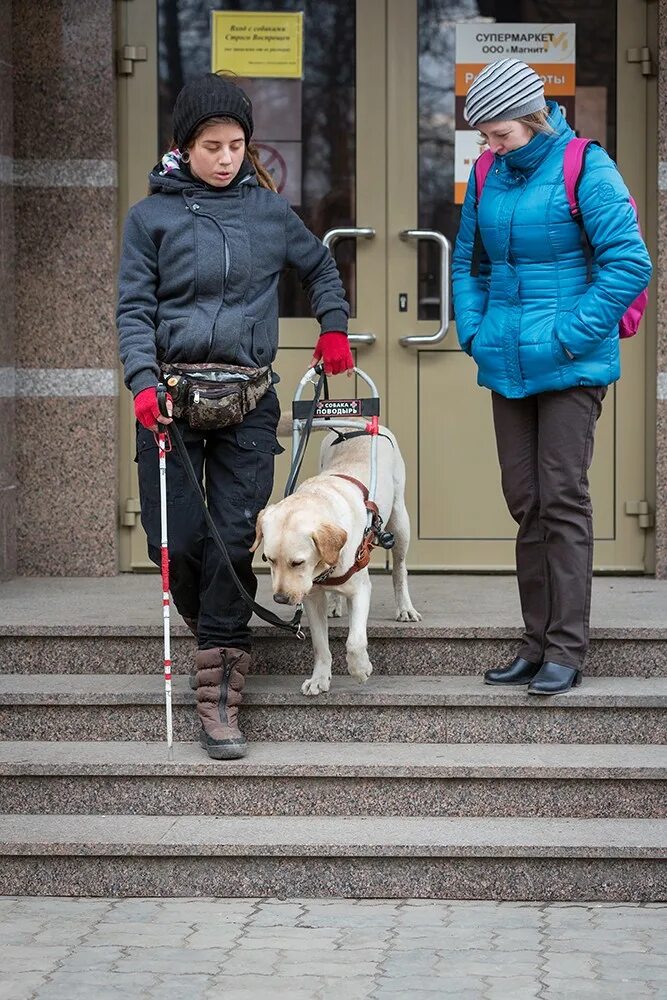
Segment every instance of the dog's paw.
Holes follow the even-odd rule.
[[[315,696],[329,691],[331,681],[331,677],[318,677],[312,676],[302,684],[301,690],[302,694],[310,696]]]
[[[329,592],[327,594],[327,613],[329,618],[338,618],[342,617],[343,611],[343,599],[341,594]]]
[[[410,605],[406,607],[401,607],[396,610],[396,621],[406,622],[408,621],[417,622],[422,620],[422,616],[415,608]]]
[[[370,660],[367,658],[363,660],[348,661],[348,673],[360,683],[366,683],[372,673],[373,668]]]

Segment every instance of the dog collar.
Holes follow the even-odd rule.
[[[331,576],[335,567],[334,566],[330,566],[322,573],[313,579],[313,584],[321,584],[328,580]]]

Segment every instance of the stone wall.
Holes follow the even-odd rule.
[[[12,3],[14,68],[14,179],[16,258],[16,461],[18,484],[17,529],[17,572],[22,575],[107,575],[117,573],[117,364],[114,320],[116,232],[117,228],[113,0],[16,0]]]
[[[15,442],[15,335],[14,310],[14,207],[12,179],[13,175],[13,129],[11,0],[0,0],[0,580],[16,574],[16,508],[17,498]]]

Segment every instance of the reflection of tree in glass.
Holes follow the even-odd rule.
[[[332,227],[353,225],[355,218],[356,92],[355,0],[241,0],[229,3],[213,3],[208,0],[158,0],[159,50],[159,118],[160,152],[165,148],[171,136],[171,112],[178,92],[184,83],[210,69],[210,31],[211,11],[218,10],[258,12],[304,11],[304,77],[302,89],[302,198],[297,210],[304,221],[319,236]],[[281,315],[310,316],[310,308],[296,275],[288,272],[281,283]],[[348,294],[353,294],[354,248],[341,244],[337,256]]]
[[[432,0],[419,1],[419,226],[437,229],[454,241],[461,211],[453,204],[455,117],[454,84],[456,23],[476,19],[504,23],[576,23],[577,85],[601,87],[606,91],[607,135],[600,137],[613,157],[615,153],[616,85],[616,3],[609,0],[590,0],[585,6],[576,0]],[[419,248],[420,300],[419,318],[424,319],[437,318],[439,314],[438,251],[432,244],[422,243]]]
[[[455,103],[454,87],[456,36],[456,23],[479,18],[479,4],[474,0],[419,0],[419,226],[440,231],[453,240],[458,227],[459,209],[453,204],[454,176]],[[439,250],[434,244],[421,241],[419,248],[419,319],[435,319],[439,317]]]

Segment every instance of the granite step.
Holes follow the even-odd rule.
[[[85,742],[63,743],[17,741],[0,743],[0,800],[6,813],[225,815],[513,816],[576,817],[667,817],[667,746],[633,745],[598,745],[330,743],[252,743],[246,759],[222,763],[211,761],[195,743],[176,743],[170,761],[164,744],[131,742]]]
[[[597,819],[389,817],[281,817],[0,815],[0,895],[145,896],[298,896],[407,897],[590,901],[663,901],[667,893],[667,821],[652,819]]]
[[[251,741],[495,743],[667,743],[667,678],[587,678],[580,687],[554,699],[527,695],[525,687],[509,689],[484,685],[479,679],[457,676],[431,677],[372,677],[365,686],[348,677],[335,679],[330,692],[315,698],[302,695],[296,677],[249,677],[241,715],[243,730]],[[160,741],[164,738],[164,690],[161,676],[69,675],[0,675],[0,740],[121,740]],[[182,742],[197,738],[198,729],[193,695],[184,676],[174,679],[174,737]]]
[[[161,591],[158,575],[123,574],[109,578],[19,578],[3,584],[0,605],[0,673],[124,673],[149,674],[160,670],[162,625]],[[376,674],[405,675],[479,675],[483,669],[512,659],[522,630],[516,580],[512,575],[480,574],[412,574],[410,580],[412,599],[423,615],[422,623],[396,623],[391,578],[385,573],[374,573],[369,628],[370,651]],[[667,581],[631,576],[595,576],[593,584],[590,651],[585,665],[588,676],[667,676]],[[301,643],[253,618],[256,660],[255,673],[307,675],[313,663],[310,641]],[[172,621],[174,673],[188,673],[194,650],[193,639],[176,612]],[[347,632],[347,617],[329,621],[335,672],[345,673],[343,646]],[[290,611],[273,605],[269,576],[259,574],[257,600],[289,619]]]
[[[93,625],[27,626],[0,626],[0,673],[63,674],[90,673],[150,675],[160,670],[162,659],[162,632],[160,626],[128,626],[100,624]],[[519,627],[508,625],[475,626],[464,623],[444,626],[386,621],[369,621],[369,650],[376,675],[480,675],[485,669],[513,660],[521,633]],[[630,625],[626,628],[600,627],[591,629],[591,644],[586,663],[586,676],[616,676],[667,677],[667,628],[650,628]],[[259,623],[254,628],[253,674],[306,676],[312,671],[313,657],[309,635],[303,643],[284,633]],[[195,650],[193,638],[179,618],[172,629],[173,674],[188,674]],[[334,675],[347,673],[344,653],[347,625],[332,620],[329,625]]]

